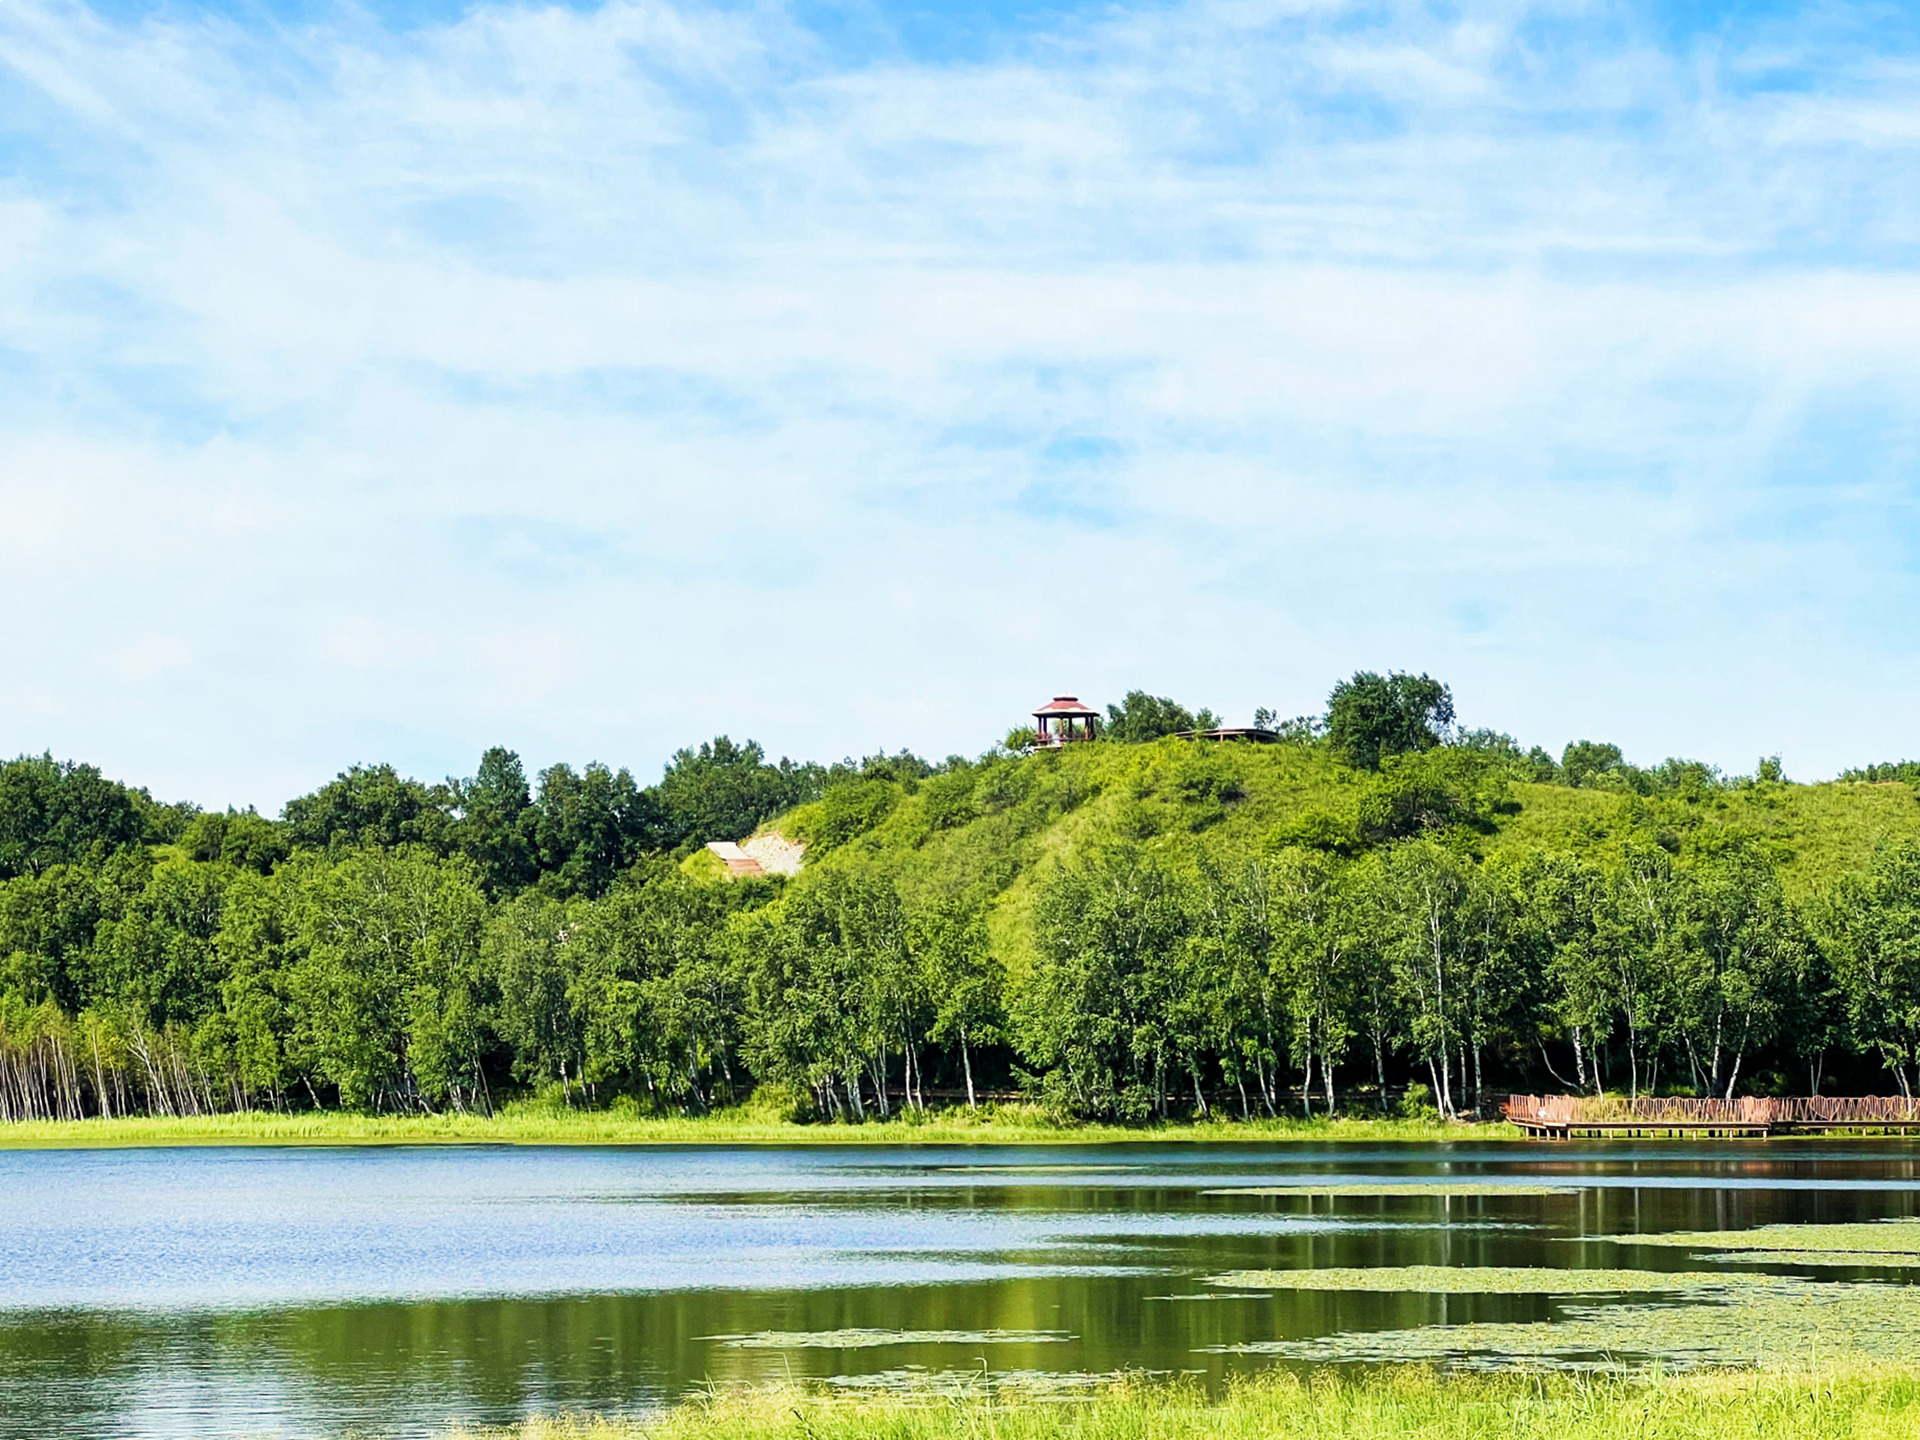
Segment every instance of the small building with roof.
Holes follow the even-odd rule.
[[[1055,748],[1069,743],[1094,740],[1098,737],[1099,712],[1081,703],[1075,696],[1057,696],[1034,712],[1036,737],[1035,748]]]

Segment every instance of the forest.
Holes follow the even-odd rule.
[[[1111,708],[1101,740],[1040,750],[1019,730],[974,758],[898,755],[801,765],[723,737],[675,753],[654,785],[600,764],[527,772],[511,750],[488,749],[472,776],[428,784],[381,765],[356,766],[272,816],[160,802],[83,764],[27,755],[0,765],[0,1119],[202,1114],[227,1110],[490,1111],[512,1099],[690,1115],[772,1095],[797,1119],[842,1123],[1017,1094],[1061,1118],[1129,1121],[1419,1109],[1482,1115],[1509,1089],[1710,1095],[1912,1091],[1920,1073],[1920,766],[1877,764],[1816,785],[1789,782],[1773,757],[1740,777],[1680,759],[1636,767],[1614,745],[1578,740],[1554,755],[1494,731],[1459,728],[1448,687],[1424,675],[1360,673],[1334,687],[1325,714],[1275,723],[1275,744],[1177,739],[1212,716],[1136,690]],[[794,878],[730,879],[703,845],[767,828],[807,846]]]

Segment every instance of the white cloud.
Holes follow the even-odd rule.
[[[446,773],[502,740],[539,761],[596,756],[651,772],[671,748],[723,728],[812,756],[875,748],[978,749],[1056,688],[1107,698],[1136,683],[1230,710],[1307,710],[1356,665],[1427,667],[1454,681],[1465,715],[1548,743],[1605,734],[1645,759],[1680,750],[1739,767],[1776,748],[1801,775],[1909,750],[1917,351],[1910,143],[1920,119],[1920,70],[1861,48],[1825,11],[1800,35],[1686,42],[1631,8],[1189,4],[1098,13],[965,61],[837,52],[776,9],[484,7],[451,24],[389,33],[359,14],[297,27],[105,19],[66,3],[0,9],[0,81],[12,180],[0,184],[0,551],[18,600],[0,637],[0,747],[85,755],[165,793],[268,806],[359,758]],[[1787,53],[1804,83],[1767,86]]]

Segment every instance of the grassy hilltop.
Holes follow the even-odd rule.
[[[1143,843],[1179,867],[1237,869],[1283,846],[1305,842],[1348,853],[1365,846],[1360,814],[1382,785],[1379,775],[1347,765],[1326,745],[1198,742],[1167,738],[1144,744],[1079,744],[1026,757],[993,758],[923,780],[871,779],[790,811],[765,826],[811,842],[807,878],[835,871],[885,876],[912,902],[954,898],[989,906],[996,950],[1017,968],[1032,957],[1032,906],[1037,888],[1063,860],[1111,842]],[[1480,859],[1564,851],[1603,864],[1631,840],[1702,852],[1746,841],[1761,849],[1777,868],[1787,892],[1800,899],[1865,866],[1885,842],[1920,837],[1920,799],[1911,785],[1895,781],[1771,782],[1707,786],[1652,797],[1621,789],[1515,779],[1496,761],[1453,777],[1460,787],[1483,792],[1471,825],[1454,827],[1449,841],[1460,851]],[[690,865],[697,874],[720,875],[699,856]]]

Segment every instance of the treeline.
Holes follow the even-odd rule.
[[[1039,966],[1013,999],[1015,1034],[1045,1093],[1063,1110],[1134,1118],[1181,1102],[1202,1113],[1222,1091],[1240,1114],[1335,1104],[1336,1074],[1386,1093],[1408,1068],[1444,1115],[1488,1108],[1496,1080],[1579,1090],[1732,1095],[1743,1080],[1817,1090],[1830,1057],[1862,1054],[1884,1064],[1902,1093],[1911,1093],[1920,1026],[1920,846],[1898,847],[1810,903],[1792,904],[1765,858],[1751,847],[1679,858],[1655,844],[1630,842],[1617,862],[1602,866],[1559,851],[1479,863],[1433,836],[1384,843],[1357,857],[1286,844],[1238,870],[1181,875],[1138,847],[1119,847],[1062,870],[1038,901]]]
[[[1133,1119],[1226,1106],[1243,1115],[1332,1108],[1338,1082],[1384,1096],[1412,1073],[1444,1114],[1486,1107],[1497,1081],[1550,1079],[1559,1088],[1730,1094],[1765,1060],[1769,1086],[1818,1085],[1829,1056],[1869,1054],[1909,1093],[1920,1044],[1920,849],[1900,846],[1811,902],[1791,903],[1764,858],[1746,849],[1685,859],[1636,843],[1611,867],[1556,853],[1476,863],[1432,836],[1391,842],[1354,857],[1285,843],[1235,870],[1175,868],[1141,842],[1116,841],[1054,871],[1035,897],[1035,964],[1012,978],[995,956],[983,909],[958,903],[909,903],[886,877],[830,870],[805,883],[700,883],[661,859],[624,874],[602,897],[558,897],[535,889],[490,902],[476,864],[413,844],[301,852],[266,875],[233,864],[131,853],[94,871],[64,867],[5,887],[0,929],[10,947],[0,1017],[0,1115],[189,1114],[236,1108],[488,1109],[503,1092],[550,1087],[575,1104],[629,1095],[651,1109],[706,1111],[769,1081],[806,1097],[814,1114],[859,1118],[1013,1078],[1062,1113]]]
[[[1248,846],[1196,846],[1244,805],[1252,750],[1156,738],[1206,715],[1137,691],[1111,710],[1107,745],[932,763],[904,754],[826,766],[768,762],[759,747],[719,740],[677,753],[655,786],[602,766],[547,768],[530,783],[512,752],[489,750],[472,778],[423,785],[384,767],[357,767],[273,817],[172,806],[45,756],[0,764],[0,1119],[341,1106],[384,1111],[488,1110],[507,1096],[541,1091],[564,1103],[699,1112],[776,1085],[812,1116],[855,1119],[1016,1086],[1065,1115],[1130,1119],[1226,1109],[1247,1116],[1382,1102],[1415,1082],[1445,1114],[1484,1108],[1502,1087],[1707,1093],[1819,1088],[1830,1065],[1911,1094],[1920,1060],[1920,846],[1898,843],[1811,896],[1786,893],[1777,846],[1742,830],[1697,822],[1697,797],[1739,789],[1784,793],[1776,764],[1735,780],[1684,762],[1625,772],[1612,747],[1571,747],[1555,762],[1499,736],[1455,729],[1450,693],[1429,677],[1361,675],[1335,688],[1327,714],[1277,726],[1330,780]],[[1516,812],[1515,780],[1618,790],[1617,843],[1601,856],[1554,848],[1489,856],[1483,842]],[[775,815],[810,846],[798,879],[723,883],[679,862],[708,838],[740,838]],[[1062,852],[1057,823],[1099,799],[1102,823]],[[1023,881],[1016,926],[1002,902]]]
[[[768,762],[760,746],[723,737],[675,753],[659,783],[642,788],[625,767],[553,765],[530,784],[518,755],[499,747],[485,752],[474,776],[431,784],[401,776],[389,765],[354,766],[317,790],[288,802],[278,820],[249,811],[203,812],[190,804],[158,804],[146,793],[106,780],[95,767],[30,756],[0,765],[0,880],[43,874],[56,865],[97,864],[116,851],[145,844],[174,845],[188,857],[266,873],[297,852],[417,845],[441,857],[464,856],[477,868],[489,895],[507,895],[537,884],[557,894],[602,894],[617,876],[653,854],[683,852],[710,839],[743,837],[769,817],[821,796],[828,787],[904,765],[924,773],[932,768],[907,756],[828,765]]]
[[[1673,757],[1644,768],[1628,761],[1617,744],[1583,739],[1568,743],[1557,758],[1542,746],[1525,747],[1504,731],[1456,728],[1453,696],[1445,684],[1423,674],[1361,672],[1335,686],[1326,713],[1281,720],[1268,708],[1255,711],[1253,725],[1275,731],[1285,743],[1326,748],[1357,770],[1376,771],[1393,756],[1447,748],[1480,756],[1492,770],[1514,780],[1646,796],[1668,795],[1695,796],[1784,779],[1779,756],[1762,757],[1754,774],[1729,776],[1706,762]],[[1132,690],[1121,704],[1107,706],[1106,738],[1124,743],[1140,743],[1222,724],[1209,709],[1191,710],[1170,698]],[[1920,762],[1899,762],[1846,771],[1843,780],[1920,782]],[[1011,749],[1030,741],[1033,731],[1022,728],[1007,737]]]

